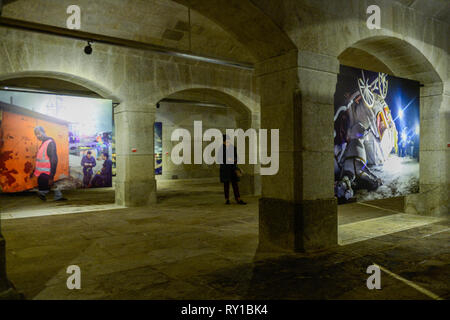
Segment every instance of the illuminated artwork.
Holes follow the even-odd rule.
[[[155,163],[155,175],[162,175],[162,123],[160,122],[155,122],[154,129],[154,143]]]
[[[39,159],[36,158],[41,142],[35,136],[34,129],[39,126],[43,128],[47,136],[55,140],[57,153],[57,168],[54,180],[61,189],[101,187],[108,187],[112,185],[112,154],[113,128],[112,101],[101,99],[36,93],[7,91],[0,91],[0,184],[1,192],[19,192],[34,189],[37,184],[37,178],[31,175]]]
[[[352,200],[362,201],[400,196],[419,191],[419,140],[420,135],[419,112],[419,102],[420,90],[418,82],[398,78],[385,74],[341,66],[335,97],[334,136],[334,148],[335,194],[341,203]]]

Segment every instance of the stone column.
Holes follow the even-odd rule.
[[[262,190],[262,184],[260,172],[260,164],[258,164],[253,166],[253,186],[254,184],[253,194],[257,196],[261,196]],[[261,128],[261,117],[260,113],[253,113],[252,116],[252,128],[254,128],[258,133]],[[251,150],[249,146],[249,150],[250,150],[256,154],[256,158],[258,159],[258,147],[260,146],[255,146]]]
[[[447,146],[449,139],[448,126],[450,114],[450,94],[446,94],[442,83],[425,84],[421,89],[420,109],[420,189],[418,194],[413,194],[405,196],[405,212],[412,213],[437,216],[448,215],[449,209],[448,196],[449,148]]]
[[[449,193],[450,187],[450,81],[447,81],[444,86],[443,101],[441,105],[440,111],[440,115],[441,141],[441,147],[444,148],[443,153],[443,158],[442,169],[446,174],[441,175],[441,200],[442,204],[440,207],[440,215],[448,218],[450,215],[450,197]]]
[[[21,299],[24,297],[18,293],[13,286],[9,281],[7,277],[6,268],[6,251],[5,253],[6,246],[6,242],[1,232],[1,210],[0,212],[0,300],[9,299],[7,300],[16,299]]]
[[[0,293],[6,291],[8,287],[8,281],[6,275],[6,262],[5,245],[6,247],[5,241],[1,232],[1,211],[0,213]]]
[[[257,144],[253,145],[250,145],[248,139],[246,139],[246,164],[240,164],[239,167],[244,171],[244,175],[240,180],[239,187],[241,195],[261,195],[261,181],[258,164],[249,164],[249,159],[253,156],[257,156],[258,148]],[[237,124],[237,128],[241,128],[245,131],[250,128],[255,129],[257,134],[258,134],[260,127],[260,115],[256,113],[252,114],[250,119],[248,118],[238,119]]]
[[[333,146],[333,119],[334,111],[333,102],[339,68],[339,61],[334,57],[294,51],[258,64],[256,69],[261,93],[261,129],[280,129],[279,156],[280,167],[277,175],[269,176],[262,176],[262,195],[259,208],[259,228],[260,248],[264,250],[281,248],[293,251],[315,251],[331,247],[337,244],[337,203],[334,197]]]
[[[154,127],[156,106],[152,105],[136,103],[123,103],[115,108],[114,115],[115,115],[116,141],[117,176],[115,185],[116,191],[116,203],[122,205],[130,207],[141,206],[145,206],[156,202],[156,183],[154,171]]]

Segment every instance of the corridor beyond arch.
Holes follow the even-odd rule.
[[[200,178],[206,181],[213,181],[220,187],[218,165],[198,164],[189,164],[176,165],[172,162],[171,155],[172,149],[178,142],[171,142],[171,134],[177,129],[184,129],[189,131],[191,136],[191,145],[202,144],[202,151],[210,142],[199,141],[194,132],[194,121],[201,122],[202,128],[202,134],[209,129],[218,129],[224,134],[228,128],[232,130],[241,129],[245,131],[251,128],[258,132],[259,126],[259,110],[256,104],[248,106],[235,96],[222,91],[208,88],[191,88],[173,92],[159,101],[157,105],[155,121],[161,123],[162,129],[162,175],[156,177],[157,183],[162,185],[171,180],[171,184],[176,183],[176,179],[188,179],[201,184]],[[245,173],[241,179],[240,188],[242,194],[251,195],[260,193],[259,165],[248,164],[249,155],[257,146],[251,145],[246,138],[246,164],[240,165]]]

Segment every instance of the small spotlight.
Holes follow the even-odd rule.
[[[91,41],[88,41],[88,44],[84,49],[85,54],[90,55],[92,54],[93,50],[91,45]]]
[[[399,111],[399,118],[402,119],[403,117],[403,111],[401,108]]]
[[[418,125],[417,124],[415,128],[415,132],[418,136],[420,132],[420,126]]]

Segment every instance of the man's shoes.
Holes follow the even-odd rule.
[[[239,200],[237,203],[241,205],[246,205],[247,203],[242,200]]]
[[[68,199],[63,197],[58,199],[54,200],[59,202],[60,201],[67,201]]]
[[[230,201],[228,200],[227,199],[225,204],[227,205],[230,205]]]
[[[38,195],[39,199],[43,200],[41,201],[46,201],[47,200],[45,195],[39,194]]]

